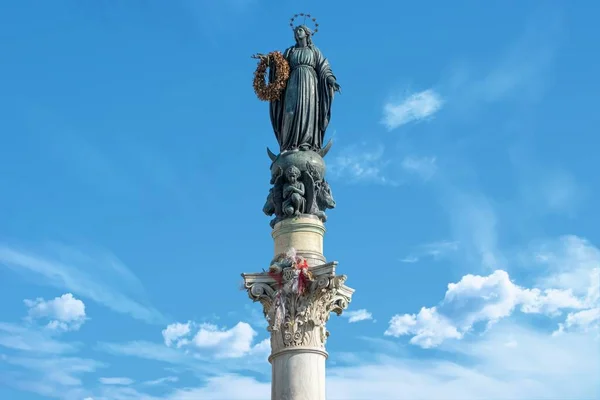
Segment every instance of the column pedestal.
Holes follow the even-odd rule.
[[[314,266],[324,264],[326,260],[323,254],[323,240],[325,232],[325,228],[323,224],[317,217],[311,215],[308,215],[297,218],[284,220],[277,223],[274,227],[272,234],[274,241],[275,256],[279,254],[284,253],[291,248],[294,248],[298,254],[305,258],[310,266]]]
[[[271,354],[268,361],[272,364],[272,400],[325,400],[325,363],[327,356],[325,345],[329,333],[325,327],[331,312],[340,315],[351,300],[354,290],[345,285],[346,275],[336,275],[337,262],[326,262],[323,253],[323,237],[325,230],[321,221],[316,218],[304,217],[284,220],[275,225],[272,235],[274,239],[276,256],[295,248],[296,253],[307,260],[310,280],[301,292],[293,284],[295,267],[285,268],[278,280],[266,273],[242,274],[245,286],[251,299],[262,303],[264,314],[269,324],[267,329],[271,336]]]

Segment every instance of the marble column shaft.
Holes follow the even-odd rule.
[[[291,285],[286,285],[293,277],[293,269],[284,270],[282,286],[266,273],[242,274],[250,299],[261,302],[269,325],[267,329],[271,335],[271,354],[268,361],[272,364],[272,400],[325,400],[325,363],[327,356],[325,345],[329,333],[325,327],[331,312],[339,315],[346,309],[354,291],[345,285],[346,276],[335,274],[337,262],[326,262],[323,252],[323,237],[326,230],[320,220],[308,216],[284,220],[276,224],[272,233],[275,245],[275,255],[286,252],[293,247],[299,255],[307,260],[312,280],[302,294],[289,289]],[[279,308],[279,318],[275,318]]]

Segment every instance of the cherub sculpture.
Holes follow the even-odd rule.
[[[282,208],[283,212],[287,217],[298,216],[304,212],[306,202],[305,195],[305,186],[299,179],[301,175],[301,171],[296,167],[292,165],[285,170],[285,182],[283,186],[283,203]]]
[[[284,173],[281,167],[273,168],[271,182],[273,186],[270,191],[262,211],[267,215],[276,217],[271,222],[271,227],[283,219],[294,217],[304,214],[314,215],[324,222],[328,219],[324,211],[334,208],[336,204],[333,198],[329,185],[322,177],[318,170],[311,163],[307,161],[305,173],[295,166],[289,166]]]

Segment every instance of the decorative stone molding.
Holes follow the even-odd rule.
[[[280,288],[278,282],[266,273],[250,274],[242,274],[245,286],[251,299],[260,302],[263,307],[263,312],[269,324],[267,329],[271,334],[271,358],[283,351],[293,348],[308,348],[325,352],[325,344],[329,333],[326,329],[326,324],[332,311],[339,316],[348,306],[354,290],[345,285],[346,275],[335,275],[336,261],[308,269],[313,278],[302,294],[293,289],[292,283],[294,272],[292,268],[283,269],[283,280]]]

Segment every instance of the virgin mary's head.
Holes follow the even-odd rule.
[[[304,25],[299,25],[301,26],[297,26],[294,30],[294,34],[296,43],[300,43],[301,39],[306,38],[306,41],[307,45],[311,45],[312,41],[311,36],[312,36],[312,32],[308,27]]]

